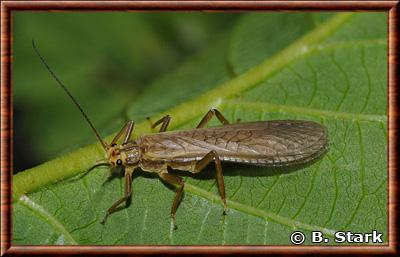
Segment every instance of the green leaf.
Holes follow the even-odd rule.
[[[269,168],[237,165],[223,165],[229,213],[224,217],[214,177],[213,165],[197,176],[182,172],[185,182],[185,196],[176,215],[178,230],[171,229],[169,213],[174,193],[152,174],[138,171],[132,183],[133,193],[131,206],[111,215],[104,226],[100,224],[104,211],[123,195],[123,178],[115,178],[104,184],[108,170],[97,168],[83,177],[79,175],[90,167],[104,154],[98,144],[88,146],[14,176],[13,243],[18,244],[224,244],[290,244],[290,234],[296,230],[306,233],[308,245],[311,231],[320,230],[334,245],[333,236],[336,231],[370,232],[376,229],[387,243],[386,108],[386,13],[299,14],[285,13],[252,13],[243,15],[232,31],[222,36],[202,52],[186,62],[174,72],[156,80],[133,102],[125,110],[125,116],[140,122],[135,129],[135,137],[149,132],[148,123],[142,121],[147,113],[151,113],[154,120],[166,114],[172,115],[171,129],[193,128],[211,107],[217,107],[231,122],[239,118],[244,121],[279,119],[303,119],[316,121],[325,125],[329,132],[330,149],[322,159],[303,168],[278,170]]]

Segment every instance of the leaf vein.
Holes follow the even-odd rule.
[[[363,121],[378,122],[383,123],[387,122],[387,116],[385,115],[362,114],[346,112],[331,111],[327,110],[317,109],[313,109],[305,107],[292,106],[286,105],[282,105],[273,103],[257,102],[251,102],[240,100],[229,100],[223,104],[223,108],[240,105],[240,107],[250,110],[256,110],[265,111],[266,109],[270,112],[275,112],[293,114],[309,115],[314,116],[320,117],[337,119],[339,118],[354,121]]]
[[[22,195],[18,200],[20,204],[30,210],[34,214],[45,221],[47,223],[53,227],[56,231],[62,235],[64,235],[65,239],[68,240],[70,244],[78,244],[72,236],[64,226],[52,215],[45,209],[40,205],[35,202],[27,196],[26,195]]]
[[[328,236],[333,236],[336,231],[332,229],[327,228],[311,224],[303,223],[299,221],[286,217],[280,215],[266,210],[262,210],[233,200],[227,199],[228,208],[231,208],[236,210],[253,216],[271,220],[279,224],[292,228],[301,228],[310,231],[318,230],[321,231]],[[185,191],[194,195],[200,196],[213,202],[221,204],[220,201],[219,196],[216,195],[198,187],[196,187],[190,184],[185,184]]]

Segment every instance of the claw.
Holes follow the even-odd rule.
[[[109,215],[108,211],[105,216],[101,222],[99,222],[103,225],[104,225]]]
[[[225,198],[223,201],[223,215],[227,215],[227,206]]]
[[[176,229],[178,228],[176,224],[175,215],[171,214],[172,224],[174,230],[178,230]]]

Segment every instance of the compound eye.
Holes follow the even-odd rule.
[[[118,166],[122,165],[122,160],[120,159],[119,158],[116,162],[116,163]]]

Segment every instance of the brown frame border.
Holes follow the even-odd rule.
[[[1,255],[8,254],[102,254],[157,254],[168,253],[172,254],[189,253],[229,254],[256,253],[306,254],[311,253],[329,253],[337,254],[341,253],[374,254],[384,253],[389,254],[399,253],[397,246],[397,234],[398,176],[396,172],[398,167],[398,127],[397,123],[399,116],[398,103],[399,39],[399,1],[359,1],[200,1],[139,1],[133,2],[121,1],[1,1],[1,156]],[[47,11],[45,10],[60,11],[200,11],[332,11],[385,11],[389,13],[388,22],[388,139],[388,203],[389,217],[388,221],[389,245],[380,246],[239,246],[96,246],[11,246],[11,212],[12,154],[13,116],[11,75],[12,51],[11,47],[12,39],[11,28],[13,11]]]

